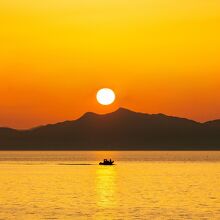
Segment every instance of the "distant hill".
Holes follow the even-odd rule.
[[[211,121],[205,123],[201,123],[182,118],[167,116],[163,114],[147,114],[134,112],[124,108],[120,108],[116,111],[105,115],[101,115],[89,112],[85,114],[80,118],[76,120],[63,122],[34,128],[29,130],[18,130],[7,128],[0,128],[0,150],[220,150],[220,120]]]

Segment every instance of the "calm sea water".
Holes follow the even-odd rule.
[[[0,152],[0,219],[17,219],[21,220],[48,219],[124,219],[220,219],[220,152],[119,152],[95,152]],[[115,160],[117,165],[108,167],[96,165],[104,158],[111,158]]]

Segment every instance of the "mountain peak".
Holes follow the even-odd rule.
[[[122,107],[118,108],[115,112],[116,113],[137,113],[133,111]],[[113,113],[114,113],[114,112],[113,111]]]
[[[81,119],[83,119],[93,117],[99,115],[93,112],[87,112],[83,114],[80,118]]]
[[[133,112],[133,114],[137,112],[135,112],[130,110],[122,107],[119,108],[115,111],[109,113],[103,114],[99,114],[92,112],[87,112],[83,114],[80,118],[81,119],[89,118],[97,116],[113,115],[116,114],[124,115],[130,113],[132,114]]]

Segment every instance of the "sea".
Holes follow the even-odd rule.
[[[171,220],[186,219],[220,219],[220,152],[214,151],[0,151],[0,220],[16,219],[20,220],[53,219],[65,220],[70,219],[118,220],[143,219],[167,219]],[[97,164],[105,158],[115,160],[115,166],[101,166]]]

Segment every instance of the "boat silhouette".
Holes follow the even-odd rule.
[[[100,162],[99,165],[115,165],[113,163],[115,162],[113,161],[110,159],[111,160],[104,159],[103,162]]]

